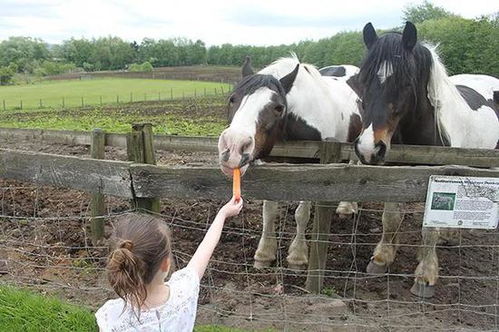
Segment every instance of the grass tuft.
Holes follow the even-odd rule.
[[[10,331],[14,332],[21,331],[27,332],[50,331],[98,331],[97,325],[93,315],[90,310],[77,306],[62,302],[61,300],[48,296],[43,296],[24,290],[18,289],[8,286],[0,285],[0,331]]]

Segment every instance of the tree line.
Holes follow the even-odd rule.
[[[361,31],[346,31],[315,41],[304,41],[289,45],[267,46],[254,46],[226,44],[207,47],[202,40],[193,41],[185,38],[163,39],[157,40],[146,38],[139,43],[126,41],[118,37],[111,36],[94,39],[80,39],[72,38],[58,45],[49,45],[40,39],[27,37],[12,37],[0,43],[0,84],[8,84],[15,73],[25,73],[40,76],[52,75],[75,70],[89,71],[112,70],[151,71],[153,67],[170,66],[183,66],[207,64],[212,65],[240,65],[246,55],[250,55],[255,67],[262,67],[282,56],[295,52],[302,61],[321,67],[333,64],[348,64],[359,65],[365,52]],[[416,6],[408,7],[403,14],[402,21],[410,20],[417,25],[420,40],[438,43],[441,55],[450,73],[485,73],[499,76],[499,62],[496,57],[499,50],[499,14],[473,19],[466,19],[449,12],[428,2]]]

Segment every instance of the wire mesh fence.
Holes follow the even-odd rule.
[[[269,268],[255,269],[253,257],[261,234],[261,202],[248,201],[241,215],[227,222],[219,245],[202,282],[197,321],[201,323],[219,324],[254,329],[270,327],[291,330],[346,330],[357,329],[378,331],[405,330],[499,330],[499,231],[458,231],[446,237],[437,245],[440,267],[440,275],[435,296],[429,300],[416,297],[409,292],[417,263],[416,254],[421,242],[421,220],[424,206],[420,204],[406,204],[404,221],[399,230],[400,240],[396,259],[386,274],[377,275],[365,273],[366,266],[382,233],[381,216],[383,206],[379,203],[363,203],[355,217],[344,219],[332,216],[331,232],[326,236],[329,247],[322,294],[309,294],[304,287],[307,271],[290,269],[286,260],[288,248],[295,234],[294,210],[297,204],[290,202],[280,204],[275,236],[277,243],[276,260]],[[17,182],[0,180],[0,258],[8,261],[5,273],[0,275],[0,282],[36,289],[96,308],[107,299],[115,296],[106,281],[105,266],[110,244],[106,241],[94,247],[90,239],[89,195],[78,191],[34,186]],[[172,230],[174,255],[177,268],[185,266],[222,203],[204,199],[185,201],[163,200],[161,216]],[[106,234],[109,238],[115,217],[130,211],[128,201],[108,197]],[[310,241],[311,221],[307,229],[306,239]]]

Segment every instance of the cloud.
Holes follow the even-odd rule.
[[[266,12],[260,9],[251,9],[243,12],[237,11],[228,19],[233,23],[251,27],[276,27],[280,28],[287,27],[300,27],[323,28],[330,28],[334,26],[357,28],[370,21],[374,17],[367,15],[357,16],[353,15],[349,16],[345,16],[335,15],[319,17],[309,17],[285,15],[277,13],[272,13]],[[397,9],[380,14],[374,16],[377,21],[381,22],[386,26],[394,26],[400,23],[400,13]]]
[[[8,18],[37,17],[54,18],[54,7],[58,4],[49,2],[20,1],[6,1],[2,3],[2,8],[0,11],[0,18]]]
[[[367,22],[371,22],[378,28],[385,29],[401,25],[402,10],[409,4],[418,4],[423,0],[382,0],[372,1],[350,0],[308,0],[304,3],[292,0],[233,0],[229,1],[219,0],[202,1],[186,0],[177,1],[129,0],[15,0],[1,0],[0,15],[0,39],[21,35],[41,38],[50,43],[57,43],[72,37],[96,38],[102,36],[114,35],[130,41],[134,40],[139,41],[146,37],[157,39],[180,37],[203,40],[208,45],[216,45],[225,43],[261,45],[287,44],[303,40],[320,39],[344,30],[360,30]],[[492,3],[488,0],[454,1],[434,0],[435,4],[465,17],[475,17],[479,15],[499,11],[499,2]]]

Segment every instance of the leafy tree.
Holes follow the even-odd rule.
[[[10,84],[13,77],[16,73],[18,69],[16,63],[12,63],[7,66],[4,66],[0,67],[0,85],[5,85]]]
[[[131,72],[151,72],[153,71],[153,67],[149,62],[145,62],[141,64],[139,64],[135,63],[130,65],[128,70]]]
[[[5,40],[0,43],[0,66],[8,66],[12,63],[16,64],[18,71],[27,72],[31,73],[41,61],[49,58],[49,51],[47,45],[41,39],[26,37],[11,37],[7,40]]]
[[[469,73],[482,73],[486,74],[499,75],[499,64],[497,60],[497,52],[499,49],[499,29],[496,19],[484,17],[477,20],[472,20],[454,16],[436,20],[430,20],[418,25],[418,32],[421,40],[425,40],[437,44],[439,52],[450,74]]]
[[[74,64],[70,63],[64,63],[52,61],[45,60],[34,70],[34,74],[38,76],[56,75],[68,72],[75,69],[76,67]]]
[[[409,21],[415,24],[425,22],[423,21],[432,20],[455,16],[455,15],[441,7],[433,5],[430,1],[425,1],[419,5],[415,5],[407,7],[403,12],[403,21]]]
[[[69,62],[74,63],[78,67],[83,67],[86,71],[89,66],[91,60],[90,59],[94,51],[94,47],[93,42],[84,38],[78,39],[71,38],[70,40],[64,41],[62,45],[59,50],[60,53],[60,57]],[[87,63],[87,66],[83,65]]]

